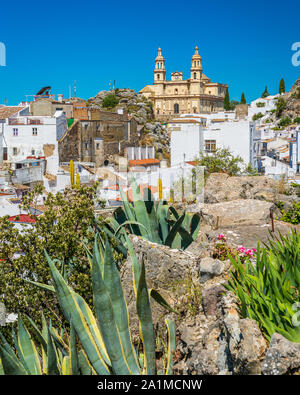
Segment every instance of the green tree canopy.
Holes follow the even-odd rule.
[[[119,101],[117,97],[112,93],[104,97],[104,99],[102,101],[102,107],[107,108],[113,108],[117,105]]]
[[[264,98],[269,96],[268,89],[267,91],[267,86],[265,86],[265,88],[264,92],[263,92],[261,97]]]
[[[234,156],[232,152],[228,148],[218,149],[212,154],[200,152],[200,158],[197,162],[197,165],[205,166],[205,177],[209,176],[209,174],[216,172],[222,172],[227,173],[232,176],[239,174],[242,170],[241,166],[244,164],[243,159],[239,156]]]
[[[228,111],[232,108],[231,107],[229,95],[229,91],[228,88],[227,88],[224,99],[224,108],[227,112]]]
[[[279,88],[279,92],[280,94],[285,93],[285,83],[283,77],[280,81]]]
[[[246,104],[246,100],[244,92],[243,92],[241,96],[241,99],[240,104]]]

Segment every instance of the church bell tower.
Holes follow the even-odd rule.
[[[160,83],[166,79],[165,60],[163,56],[162,57],[162,52],[161,48],[159,48],[157,57],[155,59],[154,79],[154,83]]]
[[[191,81],[197,80],[195,81],[200,81],[202,77],[202,72],[201,55],[200,57],[198,50],[199,52],[198,46],[195,47],[195,52],[192,58],[191,74]]]

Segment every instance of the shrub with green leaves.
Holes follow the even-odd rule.
[[[260,112],[258,113],[253,115],[252,120],[255,121],[259,120],[260,119],[265,115]]]
[[[204,174],[206,179],[211,173],[221,172],[229,174],[230,176],[234,176],[240,174],[242,170],[244,163],[243,159],[239,156],[235,156],[228,148],[218,148],[212,153],[205,153],[201,152],[199,160],[197,160],[197,166],[204,166],[205,168]]]
[[[278,98],[278,99],[276,103],[276,116],[279,117],[281,116],[283,111],[286,107],[286,100],[282,97]]]
[[[271,238],[267,244],[262,248],[258,245],[255,265],[247,260],[244,265],[238,258],[230,258],[235,270],[231,272],[231,277],[225,287],[236,294],[240,302],[240,310],[242,317],[256,320],[266,337],[269,341],[275,332],[281,334],[291,341],[296,342],[300,342],[300,322],[298,322],[296,312],[299,308],[297,307],[300,302],[300,236],[297,231],[293,231],[285,237],[279,234],[279,238]]]
[[[282,221],[290,223],[295,225],[300,224],[300,202],[293,202],[291,207],[287,210],[285,210],[284,211],[283,206],[279,207],[282,215],[278,218]]]
[[[292,122],[292,121],[289,117],[284,117],[286,118],[282,118],[279,122],[279,124],[282,128],[283,127],[290,125]]]
[[[112,94],[108,94],[107,97],[106,95],[102,101],[102,107],[107,108],[114,108],[119,102],[119,100],[116,95]]]

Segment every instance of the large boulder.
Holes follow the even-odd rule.
[[[133,235],[129,235],[136,254],[139,261],[144,261],[146,272],[146,280],[149,289],[156,289],[167,301],[173,307],[177,307],[175,304],[177,300],[177,292],[180,281],[184,281],[187,276],[197,277],[197,270],[198,262],[195,256],[189,252],[171,249],[169,247],[150,242],[140,237]],[[138,320],[136,312],[136,300],[133,289],[132,270],[131,260],[129,256],[126,262],[122,265],[120,274],[124,292],[128,307],[132,331],[136,336],[138,332]],[[151,300],[152,316],[154,323],[158,322],[170,312],[157,303]]]
[[[222,274],[224,266],[222,262],[217,259],[214,259],[210,257],[206,257],[202,259],[201,259],[199,267],[199,273],[200,283],[204,283],[209,280],[213,278]]]
[[[233,226],[238,225],[256,225],[265,224],[270,222],[270,211],[275,211],[275,205],[272,203],[264,201],[252,199],[242,200],[244,199],[238,199],[233,201],[211,204],[205,204],[200,211],[204,222],[216,228]]]
[[[263,176],[234,176],[232,177],[225,173],[213,173],[208,178],[205,186],[204,195],[205,203],[214,203],[225,202],[238,199],[257,199],[274,201],[278,188],[278,182]]]
[[[267,348],[267,344],[256,322],[247,318],[245,319],[240,318],[238,311],[238,303],[236,298],[230,291],[224,294],[215,288],[215,295],[219,300],[217,306],[216,315],[209,320],[206,320],[206,328],[203,334],[203,325],[195,325],[193,338],[198,340],[191,342],[190,355],[185,359],[183,372],[188,373],[202,375],[225,375],[238,374],[245,375],[261,373],[261,363],[263,359]],[[197,330],[201,336],[197,337]],[[181,324],[181,332],[184,324]]]
[[[207,234],[211,237],[216,237],[220,233],[224,234],[228,243],[236,246],[243,245],[247,248],[257,248],[258,241],[262,245],[263,243],[267,243],[271,237],[272,231],[272,227],[271,222],[267,224],[263,224],[251,225],[246,224],[242,225],[235,225],[231,227],[222,228],[214,231],[211,231]],[[300,232],[300,225],[294,225],[279,221],[274,220],[274,236],[279,238],[279,231],[282,235],[286,235],[292,231],[292,229],[296,229]]]
[[[262,374],[267,375],[279,375],[296,374],[300,374],[300,343],[295,343],[291,342],[281,335],[276,333],[272,336],[270,344],[265,357],[262,363]]]

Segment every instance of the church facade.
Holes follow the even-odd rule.
[[[153,108],[156,118],[163,120],[168,120],[179,114],[190,113],[211,113],[223,110],[225,93],[228,86],[227,84],[215,83],[210,80],[203,72],[202,65],[202,59],[199,53],[198,47],[196,46],[194,55],[192,57],[192,63],[190,71],[190,79],[183,80],[183,72],[175,72],[171,73],[171,80],[166,80],[165,60],[162,54],[161,48],[158,49],[158,55],[155,60],[154,79],[154,84],[146,86],[139,92],[153,103]]]

